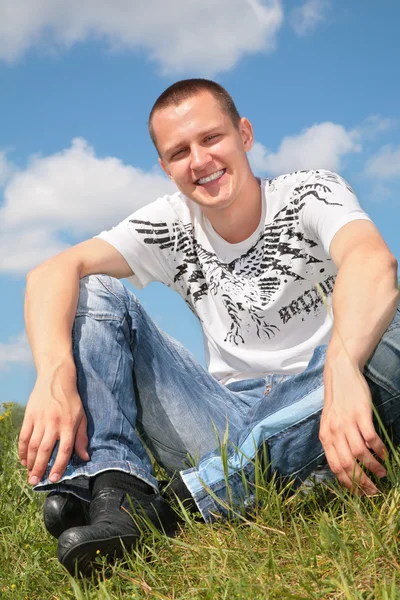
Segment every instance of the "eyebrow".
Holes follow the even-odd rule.
[[[186,142],[182,142],[167,148],[163,153],[165,156],[174,154],[174,152],[188,144]],[[215,126],[207,129],[202,132],[200,132],[199,137],[202,138],[206,137],[211,134],[214,133],[222,127],[219,125],[215,125]]]

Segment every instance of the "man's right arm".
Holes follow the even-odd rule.
[[[76,387],[76,371],[73,358],[71,333],[78,301],[80,279],[86,275],[101,273],[120,278],[131,276],[133,271],[119,252],[105,241],[95,238],[77,245],[48,260],[28,274],[25,301],[25,324],[37,372],[37,380],[28,402],[19,442],[19,454],[22,464],[27,466],[30,481],[34,486],[42,477],[55,444],[59,439],[60,443],[55,463],[50,474],[50,479],[56,481],[61,477],[74,450],[84,460],[89,460],[87,449],[86,416]]]

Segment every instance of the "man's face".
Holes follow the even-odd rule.
[[[252,174],[247,160],[246,152],[251,149],[253,138],[252,128],[247,119],[242,118],[236,128],[229,116],[223,111],[215,98],[208,92],[201,92],[176,106],[172,105],[153,114],[153,128],[160,157],[160,165],[182,193],[201,206],[207,214],[209,209],[225,209],[237,199]]]

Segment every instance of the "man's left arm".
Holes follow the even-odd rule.
[[[386,450],[384,444],[374,428],[371,396],[368,385],[363,375],[364,367],[393,318],[397,308],[399,295],[397,289],[397,263],[375,226],[367,220],[355,220],[342,227],[335,235],[330,246],[330,254],[338,270],[332,301],[334,324],[332,338],[327,350],[324,374],[325,396],[320,428],[320,437],[330,468],[345,487],[371,494],[377,493],[376,487],[360,466],[381,477],[387,473],[375,456],[383,460]]]

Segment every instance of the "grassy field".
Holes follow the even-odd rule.
[[[278,494],[271,484],[262,486],[260,507],[252,520],[241,519],[234,523],[217,523],[211,526],[197,522],[188,516],[178,536],[172,540],[150,533],[140,549],[110,568],[103,565],[100,556],[98,570],[91,580],[73,580],[56,560],[56,541],[48,535],[43,525],[41,515],[43,496],[32,493],[17,459],[15,425],[12,421],[11,406],[4,405],[0,416],[0,599],[80,599],[107,600],[123,598],[142,599],[308,599],[351,599],[392,600],[400,598],[400,469],[393,469],[381,493],[371,498],[354,497],[340,489],[328,490],[321,486],[307,495],[298,492],[290,496]]]

